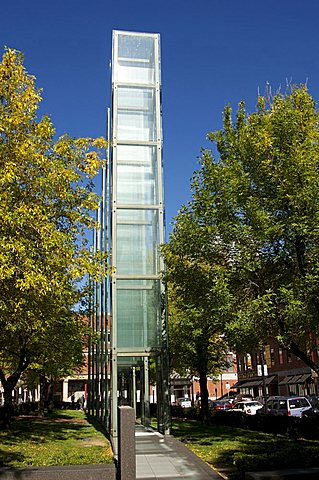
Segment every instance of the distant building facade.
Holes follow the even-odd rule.
[[[272,338],[263,350],[237,355],[238,381],[235,387],[242,393],[249,393],[255,397],[262,396],[263,384],[263,372],[265,381],[266,391],[266,395],[318,395],[318,380],[317,376],[305,363],[282,347]],[[313,360],[318,361],[319,359],[318,351],[312,352]]]
[[[227,367],[214,377],[208,376],[207,381],[208,395],[211,400],[214,400],[233,391],[233,387],[238,383],[236,354],[230,351],[227,355],[226,361]],[[200,389],[199,378],[193,375],[183,376],[179,375],[176,371],[170,374],[170,389],[171,403],[174,405],[179,398],[187,397],[194,401],[196,401],[200,395]]]

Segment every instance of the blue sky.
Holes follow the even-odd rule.
[[[319,102],[319,4],[318,0],[190,0],[116,0],[112,2],[108,0],[17,0],[2,2],[0,35],[1,49],[7,46],[24,52],[27,71],[37,77],[37,85],[44,90],[41,112],[50,114],[59,136],[65,132],[73,136],[104,136],[106,125],[106,110],[110,102],[110,66],[112,29],[161,33],[162,57],[164,153],[165,197],[167,228],[180,207],[190,199],[190,178],[198,166],[198,157],[201,147],[209,146],[205,139],[207,132],[222,127],[222,110],[228,102],[236,109],[238,102],[244,98],[250,111],[254,108],[258,89],[263,92],[267,81],[273,89],[284,88],[287,80],[297,84],[307,82],[311,94]]]

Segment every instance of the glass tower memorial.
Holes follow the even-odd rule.
[[[108,346],[107,405],[109,427],[112,435],[117,437],[117,406],[130,405],[135,409],[143,424],[148,425],[150,421],[150,383],[155,384],[155,402],[157,409],[158,429],[163,433],[167,432],[169,427],[168,402],[168,374],[165,294],[161,278],[164,267],[160,255],[160,246],[164,241],[164,219],[162,155],[160,48],[159,34],[113,31],[112,74],[112,102],[110,124],[110,154],[108,170],[106,210],[109,254],[113,272],[109,282],[108,295],[99,295],[108,300],[110,342]]]

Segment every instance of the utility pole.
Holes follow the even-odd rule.
[[[260,357],[261,367],[262,385],[263,396],[265,408],[265,413],[267,413],[267,399],[266,388],[265,373],[264,369],[265,365],[264,353],[264,349],[263,346],[260,350]]]

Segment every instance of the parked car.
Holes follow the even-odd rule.
[[[260,402],[252,400],[248,401],[242,401],[237,403],[232,406],[231,411],[240,411],[246,414],[251,415],[255,415],[257,411],[263,408],[263,406]]]
[[[233,402],[234,404],[239,402],[246,401],[250,401],[254,400],[252,395],[250,394],[245,394],[242,393],[238,394],[234,397]]]
[[[306,397],[309,401],[312,406],[313,407],[318,405],[319,399],[316,395],[310,395]]]
[[[195,400],[194,405],[197,407],[201,407],[201,397],[199,397]],[[211,408],[214,401],[209,398],[208,399],[208,407]]]
[[[232,403],[235,397],[238,396],[237,392],[229,391],[215,400],[219,401],[222,400],[226,400],[230,402],[228,403]]]
[[[177,399],[177,405],[183,408],[190,408],[192,405],[190,398],[186,397],[181,398]]]
[[[278,415],[301,417],[308,411],[312,410],[311,404],[307,398],[303,396],[275,396],[269,398],[267,402],[267,413]]]
[[[311,408],[310,410],[308,409],[302,412],[302,417],[318,416],[319,414],[319,402],[317,397],[308,398],[310,397],[307,398],[311,404]]]
[[[201,397],[200,397],[196,399],[194,403],[195,407],[196,407],[200,408],[201,406]],[[208,399],[208,407],[211,409],[213,405],[214,401],[209,398]]]
[[[254,400],[259,402],[263,404],[264,402],[264,397],[262,396],[258,396],[254,397]],[[269,396],[266,397],[269,398]]]
[[[224,399],[226,400],[217,400],[209,402],[209,408],[212,410],[227,410],[231,408],[232,408],[233,404],[228,400]]]

